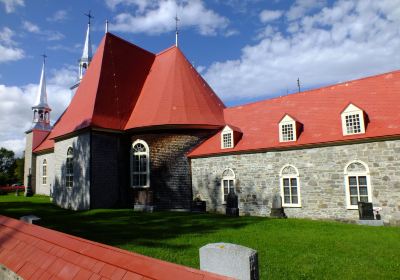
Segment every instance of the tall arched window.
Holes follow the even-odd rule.
[[[345,166],[344,173],[345,177],[346,197],[346,203],[348,209],[358,209],[358,202],[372,202],[371,189],[370,178],[368,166],[364,163],[360,161],[352,161]]]
[[[283,200],[281,204],[285,207],[301,207],[300,185],[299,178],[299,173],[296,167],[290,164],[283,166],[280,172],[281,195]]]
[[[42,163],[42,185],[47,185],[47,161],[45,158]]]
[[[142,140],[137,140],[132,144],[131,157],[131,186],[135,188],[141,188],[150,186],[150,177],[149,154],[149,148],[146,142]]]
[[[227,200],[227,197],[230,192],[231,191],[235,192],[235,174],[233,170],[229,168],[228,168],[224,170],[222,174],[222,180],[221,184],[222,188],[222,197],[224,204]]]
[[[69,188],[73,187],[73,176],[74,178],[73,171],[73,150],[71,146],[67,151],[66,166],[66,187],[70,187]]]

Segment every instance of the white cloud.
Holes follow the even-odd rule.
[[[60,22],[65,21],[68,17],[68,12],[65,10],[58,10],[50,17],[46,18],[47,21],[52,22]]]
[[[38,33],[40,32],[40,28],[38,26],[31,22],[27,21],[23,21],[22,24],[23,28],[29,32],[34,33]]]
[[[326,0],[296,0],[289,10],[286,15],[289,20],[295,20],[300,18],[304,16],[309,12],[320,8],[326,5]]]
[[[61,33],[58,31],[47,30],[43,30],[37,25],[31,22],[25,20],[25,21],[22,22],[22,27],[27,31],[34,34],[40,35],[42,40],[43,39],[49,41],[55,41],[62,40],[65,36]]]
[[[24,132],[30,128],[32,119],[32,114],[31,107],[35,99],[37,92],[38,84],[30,84],[23,86],[8,86],[0,83],[0,110],[2,113],[0,117],[0,147],[5,147],[14,151],[20,157],[25,147],[25,136]],[[70,100],[71,94],[69,88],[76,80],[76,74],[75,67],[67,66],[61,69],[50,71],[47,87],[48,100],[49,104],[52,109],[51,116],[52,121],[55,121],[65,109]],[[39,81],[40,70],[38,68],[38,79]]]
[[[3,29],[0,29],[0,63],[11,61],[14,61],[22,59],[25,55],[23,50],[17,47],[16,48],[16,43],[13,39],[14,33],[11,29],[7,27],[3,27]]]
[[[283,11],[279,10],[264,10],[260,13],[259,18],[260,16],[260,21],[263,23],[274,21],[278,19],[283,15]]]
[[[24,6],[24,0],[0,0],[0,2],[4,4],[6,12],[9,13],[10,13],[14,12],[18,5],[19,6]]]
[[[196,28],[201,35],[215,35],[219,32],[225,31],[229,23],[228,19],[205,7],[204,3],[200,0],[187,0],[181,1],[178,7],[175,0],[155,1],[125,0],[108,0],[109,6],[115,8],[118,4],[133,5],[138,9],[133,13],[126,12],[118,14],[114,19],[110,26],[110,30],[135,33],[158,34],[174,31],[175,27],[175,21],[173,20],[177,12],[180,19],[179,24],[180,28],[192,27]],[[233,35],[231,30],[228,35]]]
[[[259,41],[252,45],[245,46],[239,59],[213,63],[205,72],[205,77],[221,97],[226,101],[250,100],[256,98],[280,95],[288,90],[292,92],[296,90],[296,81],[299,76],[303,88],[309,88],[398,69],[400,61],[400,0],[387,0],[377,1],[371,0],[349,1],[342,0],[337,2],[331,7],[326,7],[309,15],[287,23],[286,28],[296,25],[297,31],[292,33],[281,32],[277,29],[268,26],[259,33]]]

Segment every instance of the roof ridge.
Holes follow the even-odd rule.
[[[150,54],[155,55],[154,53],[147,50],[133,43],[118,36],[112,33],[109,32],[107,33],[102,37],[111,36],[117,39],[118,39],[123,42],[137,48]]]
[[[179,48],[174,45],[171,46],[155,54],[157,56],[161,55],[165,53],[174,49],[180,50]]]
[[[400,70],[394,70],[387,72],[378,74],[359,78],[333,84],[329,84],[321,87],[310,89],[305,91],[290,93],[286,95],[273,97],[252,102],[237,105],[229,107],[227,107],[223,110],[230,109],[236,109],[240,107],[252,105],[262,103],[267,103],[270,101],[283,98],[288,98],[292,96],[304,94],[308,94],[311,92],[327,89],[334,86],[339,86],[344,85],[348,83],[352,83],[364,80],[366,80],[374,78],[378,78],[378,77],[399,72],[400,74]]]

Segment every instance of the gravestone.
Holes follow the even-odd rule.
[[[284,213],[284,209],[282,206],[282,200],[280,195],[279,194],[275,194],[273,197],[272,206],[270,215],[271,217],[282,218],[287,218],[286,214]]]
[[[200,256],[200,269],[206,271],[216,273],[222,275],[231,277],[242,280],[259,280],[258,256],[257,251],[240,245],[225,243],[214,243],[212,244],[208,244],[200,248],[199,252]]]
[[[374,220],[373,206],[372,203],[364,202],[358,202],[359,218],[361,220]]]
[[[29,174],[27,177],[27,185],[25,189],[25,195],[26,197],[30,197],[33,196],[32,185],[32,174],[30,173]],[[29,168],[29,173],[30,171],[30,170]]]
[[[238,200],[238,196],[233,192],[233,189],[231,189],[227,197],[226,208],[226,215],[231,216],[239,216]]]

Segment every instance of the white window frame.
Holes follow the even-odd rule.
[[[360,176],[364,176],[366,177],[367,187],[368,198],[368,202],[372,202],[372,188],[370,176],[370,173],[368,165],[362,161],[358,160],[355,160],[351,161],[345,166],[344,171],[344,180],[346,199],[346,203],[347,209],[352,210],[356,210],[358,209],[358,205],[352,205],[350,200],[350,196],[349,177],[353,176],[357,177],[357,181],[358,183],[358,177]],[[349,171],[348,168],[352,163],[358,163],[362,165],[365,169],[365,171]],[[358,199],[359,197],[359,187],[357,183],[357,191]]]
[[[292,208],[297,208],[302,207],[301,200],[301,191],[300,178],[298,170],[295,166],[290,164],[286,164],[281,168],[280,173],[280,188],[282,200],[282,205],[283,207]],[[284,179],[289,179],[289,182],[291,182],[291,178],[292,179],[295,178],[297,182],[297,191],[298,203],[285,203],[284,188]],[[295,171],[295,174],[283,174],[284,169],[288,167],[292,167]],[[291,191],[291,187],[290,190],[290,196],[292,199]]]
[[[47,185],[47,177],[48,179],[47,172],[47,159],[43,159],[42,164],[42,185]]]
[[[363,110],[362,110],[353,104],[349,104],[346,108],[341,114],[342,128],[342,132],[344,136],[349,135],[364,134],[365,132],[365,123],[364,114]],[[346,117],[353,116],[353,115],[357,115],[359,119],[360,123],[360,132],[356,132],[354,133],[348,132],[347,127],[346,121]]]
[[[74,151],[72,147],[68,147],[67,152],[66,163],[66,167],[65,184],[67,188],[72,188],[74,184],[73,185],[74,179],[74,171],[73,173],[74,167],[73,169],[74,163],[74,155],[73,157]],[[68,166],[70,163],[72,166],[71,171]],[[68,162],[72,161],[71,162],[71,163]],[[69,171],[71,172],[68,172]]]
[[[132,144],[131,148],[130,161],[130,165],[131,181],[130,183],[132,188],[149,188],[150,186],[150,152],[148,144],[143,140],[137,139]],[[133,157],[137,155],[145,155],[147,160],[146,163],[146,172],[134,172],[133,167]],[[138,186],[133,185],[134,180],[133,179],[135,175],[140,175],[145,173],[146,175],[146,185]],[[134,148],[137,144],[141,144],[145,147],[146,151],[144,152],[134,152]]]
[[[234,171],[230,168],[226,168],[222,173],[221,186],[221,195],[222,203],[225,204],[226,204],[224,189],[224,181],[228,181],[228,193],[229,195],[230,189],[233,189],[234,193],[236,193],[235,189],[236,183],[236,176]],[[227,172],[229,174],[234,174],[232,175],[225,175],[223,174]],[[233,182],[232,186],[230,185],[230,181],[234,181]]]
[[[229,126],[225,126],[221,133],[221,149],[233,148],[234,146],[234,142],[233,131]],[[229,136],[231,140],[231,145],[229,146],[225,146],[224,141],[224,135]]]
[[[293,118],[286,114],[283,119],[279,122],[279,141],[282,142],[292,142],[297,141],[297,131],[296,122]],[[284,138],[283,129],[284,125],[292,125],[293,131],[293,139],[291,140],[285,140]]]

